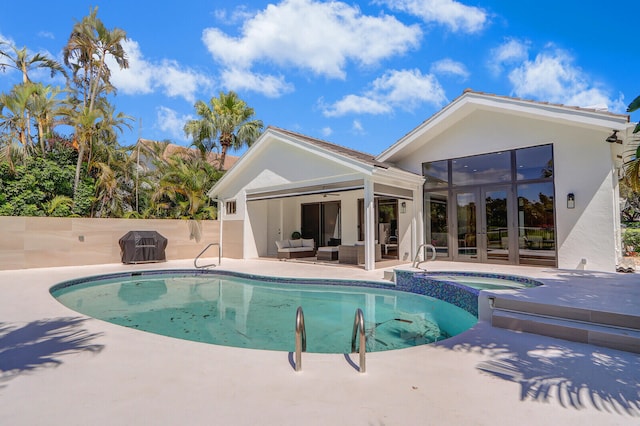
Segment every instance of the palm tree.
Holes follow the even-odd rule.
[[[640,139],[636,136],[634,140],[635,145],[634,150],[630,155],[630,160],[626,161],[624,165],[625,179],[628,186],[635,192],[640,192]],[[629,105],[626,112],[633,112],[640,109],[640,96],[637,96]],[[633,130],[633,134],[640,132],[640,122],[638,122]]]
[[[149,174],[155,174],[155,179],[147,174],[147,178],[154,181],[151,202],[150,211],[155,211],[157,216],[190,219],[205,219],[215,217],[215,208],[210,205],[210,201],[206,195],[206,191],[219,179],[221,173],[200,156],[189,151],[182,151],[169,156],[165,155],[168,143],[152,144],[146,151],[144,156],[151,157],[153,164]]]
[[[207,159],[207,154],[211,152],[215,149],[219,149],[217,142],[217,131],[214,126],[214,115],[212,110],[204,101],[197,101],[195,105],[196,112],[201,118],[187,121],[184,127],[184,131],[187,136],[191,136],[193,140],[192,145],[199,150],[203,159]]]
[[[15,69],[22,73],[22,82],[25,84],[31,81],[28,75],[29,71],[34,68],[46,68],[50,69],[52,78],[57,71],[61,73],[66,77],[66,72],[62,66],[56,61],[47,57],[46,55],[38,53],[29,57],[26,47],[19,49],[13,45],[5,41],[0,41],[0,70],[4,70],[6,67]]]
[[[0,128],[4,128],[8,130],[11,135],[13,135],[12,139],[18,142],[28,153],[31,142],[28,136],[30,125],[30,121],[28,113],[28,106],[30,98],[36,89],[33,83],[17,84],[8,94],[4,93],[0,94]]]
[[[29,55],[26,47],[19,49],[15,46],[5,41],[0,41],[0,70],[4,70],[7,68],[12,68],[19,71],[22,75],[22,84],[27,85],[32,83],[28,72],[35,68],[45,68],[49,69],[52,77],[58,72],[67,77],[65,69],[56,61],[47,57],[45,54],[37,53],[34,55]],[[30,121],[30,112],[27,110],[26,115],[27,121]],[[30,138],[30,126],[25,134]],[[41,140],[41,144],[44,142]]]
[[[121,69],[128,68],[128,62],[122,43],[126,38],[126,32],[118,28],[109,31],[97,16],[98,7],[90,10],[90,14],[75,24],[69,39],[63,51],[64,61],[73,71],[73,81],[82,95],[82,104],[79,109],[84,116],[93,115],[102,94],[107,94],[115,90],[110,83],[111,74],[106,62],[107,55],[113,57]],[[74,184],[74,192],[77,188],[82,164],[88,144],[79,144],[79,153]],[[93,137],[86,137],[85,142],[91,141]]]
[[[62,102],[58,97],[62,90],[49,86],[45,86],[40,83],[36,83],[32,94],[28,101],[28,108],[36,123],[38,134],[38,139],[42,153],[44,154],[46,150],[45,141],[52,134],[54,126],[56,122],[55,118],[60,114],[62,106]]]
[[[246,146],[251,146],[260,135],[263,128],[263,121],[252,119],[254,115],[254,109],[249,107],[235,92],[231,91],[226,94],[220,91],[219,97],[210,99],[209,106],[202,101],[198,101],[195,106],[197,114],[201,117],[200,120],[192,120],[185,125],[185,133],[194,137],[194,145],[202,150],[201,146],[205,146],[207,141],[212,149],[215,145],[211,142],[217,137],[221,150],[218,169],[223,170],[227,152],[230,148],[236,150]]]

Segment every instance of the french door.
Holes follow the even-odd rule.
[[[454,224],[453,259],[460,261],[473,261],[493,263],[507,263],[515,261],[509,251],[510,245],[517,244],[517,237],[515,240],[515,224],[512,217],[513,205],[513,193],[510,185],[493,185],[489,186],[481,186],[468,189],[454,191],[454,207],[452,224]]]

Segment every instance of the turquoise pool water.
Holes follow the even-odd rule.
[[[532,280],[522,279],[518,279],[515,277],[508,277],[508,278],[477,274],[436,273],[426,273],[425,276],[442,281],[452,282],[464,285],[480,290],[491,290],[514,289],[532,288],[541,285],[541,284]]]
[[[287,280],[283,282],[209,273],[177,272],[154,273],[87,278],[59,284],[51,290],[53,296],[67,307],[83,314],[123,326],[172,337],[227,346],[284,351],[294,351],[295,317],[297,307],[302,306],[305,317],[308,352],[325,353],[349,353],[351,348],[351,336],[355,312],[358,307],[364,312],[368,351],[383,351],[427,344],[447,338],[467,330],[477,322],[477,318],[470,313],[453,305],[431,297],[383,288],[380,284],[368,283],[347,286],[341,281],[321,282],[317,280]]]

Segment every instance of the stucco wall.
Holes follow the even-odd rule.
[[[608,133],[569,125],[480,110],[474,112],[454,126],[423,145],[416,143],[417,149],[410,153],[404,153],[403,158],[394,160],[398,166],[421,174],[421,162],[439,160],[544,144],[553,144],[554,160],[558,257],[558,268],[615,271],[616,260],[615,193],[617,189],[612,160],[612,145],[604,142]],[[576,209],[567,209],[566,199],[568,193],[575,193]]]
[[[168,260],[183,259],[193,259],[207,244],[219,241],[219,221],[200,221],[200,240],[192,238],[194,222],[182,220],[97,219],[79,218],[4,217],[0,217],[0,270],[20,269],[55,266],[66,266],[115,263],[121,263],[119,239],[130,230],[156,230],[168,239],[166,254]],[[224,257],[241,258],[241,227],[223,221]],[[212,247],[210,257],[217,257],[217,251]]]

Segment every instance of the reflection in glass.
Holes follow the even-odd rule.
[[[423,175],[426,179],[425,183],[425,187],[431,188],[446,187],[448,186],[448,160],[441,161],[437,161],[428,163],[423,163]]]
[[[436,249],[437,256],[449,256],[448,243],[448,223],[447,219],[448,199],[447,193],[425,193],[425,210],[429,216],[427,222],[427,237],[426,242],[432,244]]]
[[[553,154],[552,145],[544,145],[516,150],[516,169],[517,171],[517,180],[550,178],[553,177]]]
[[[460,193],[456,195],[457,209],[458,243],[458,255],[477,256],[476,229],[476,197],[475,193]]]
[[[527,184],[518,185],[518,230],[520,263],[555,265],[555,252],[556,248],[555,237],[554,208],[554,194],[552,181],[543,183]]]
[[[507,200],[507,190],[496,190],[485,192],[485,213],[487,246],[487,258],[490,260],[508,260],[508,248],[509,244]]]
[[[460,158],[452,160],[452,184],[457,186],[488,183],[507,182],[511,181],[511,156],[509,151],[479,155],[470,157]]]

